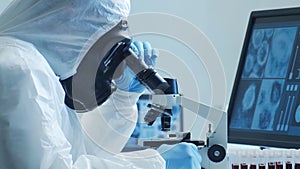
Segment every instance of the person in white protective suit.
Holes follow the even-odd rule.
[[[130,0],[14,0],[0,16],[0,169],[49,169],[90,169],[94,168],[111,169],[142,168],[146,169],[181,168],[200,168],[201,159],[195,146],[191,144],[180,144],[170,147],[163,147],[158,150],[149,149],[125,153],[121,152],[134,129],[137,118],[136,102],[144,88],[141,84],[137,82],[127,68],[120,78],[115,81],[118,88],[105,102],[94,110],[86,113],[79,117],[74,110],[65,105],[65,92],[60,81],[67,79],[75,74],[80,63],[93,44],[122,20],[128,17],[130,9]],[[157,54],[148,43],[135,42],[132,46],[139,55],[149,65],[154,65]]]

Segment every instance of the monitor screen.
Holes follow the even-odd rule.
[[[264,146],[288,148],[300,148],[300,96],[299,92],[300,88],[300,58],[299,54],[300,38],[300,8],[283,9],[258,11],[251,12],[240,60],[228,110],[228,129],[229,135],[228,139],[230,143],[237,143]]]

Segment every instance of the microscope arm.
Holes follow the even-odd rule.
[[[170,94],[168,95],[151,95],[152,104],[157,105],[165,109],[172,109],[172,106],[179,105],[191,111],[201,117],[207,120],[211,123],[211,127],[215,126],[216,128],[221,119],[224,112],[224,111],[214,108],[208,106],[204,104],[197,102],[178,94]],[[210,128],[213,133],[214,129]]]

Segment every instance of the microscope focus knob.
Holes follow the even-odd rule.
[[[217,163],[222,161],[226,156],[226,151],[224,147],[220,145],[214,144],[216,145],[214,145],[209,148],[207,154],[208,152],[208,156],[210,160]]]

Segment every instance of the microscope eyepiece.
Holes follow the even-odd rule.
[[[149,68],[142,71],[137,74],[137,79],[146,86],[152,91],[157,94],[161,94],[165,93],[165,90],[169,88],[169,86],[167,82],[153,69]]]

